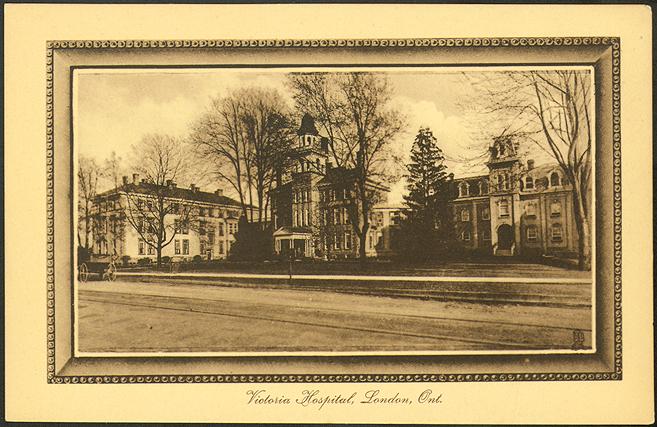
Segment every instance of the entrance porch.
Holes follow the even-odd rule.
[[[309,228],[303,227],[291,227],[285,226],[279,228],[273,233],[274,241],[274,250],[277,255],[299,257],[312,257],[313,253],[312,242],[312,234]]]

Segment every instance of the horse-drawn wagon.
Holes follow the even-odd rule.
[[[78,252],[78,280],[81,282],[87,282],[92,276],[96,275],[102,280],[114,281],[116,278],[116,273],[117,269],[114,256],[110,255],[102,255],[90,253],[82,250]]]

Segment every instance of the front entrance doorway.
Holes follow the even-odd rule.
[[[498,227],[497,233],[498,235],[498,250],[510,250],[512,246],[514,238],[513,233],[513,228],[507,224],[503,224]]]

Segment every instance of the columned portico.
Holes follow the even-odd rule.
[[[294,257],[312,257],[313,252],[312,241],[312,234],[309,228],[303,227],[289,227],[285,226],[278,229],[273,233],[274,241],[274,248],[277,255],[282,255],[287,256],[291,255]]]

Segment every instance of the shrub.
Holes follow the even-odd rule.
[[[123,266],[128,266],[130,263],[131,257],[127,255],[125,255],[121,257],[121,261]]]
[[[201,255],[194,255],[193,260],[193,262],[198,263],[200,263],[203,259]]]
[[[152,261],[150,258],[140,258],[137,263],[137,264],[142,266],[145,265],[150,265]]]
[[[169,256],[162,256],[161,258],[161,262],[164,264],[172,263],[171,262],[171,257]]]

